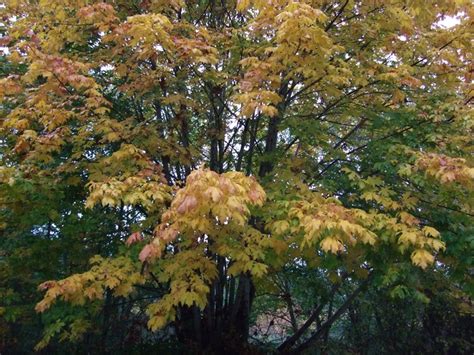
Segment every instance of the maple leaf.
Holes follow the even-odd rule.
[[[325,237],[320,243],[321,249],[325,251],[326,252],[330,252],[336,254],[344,250],[344,247],[342,243],[337,239],[333,237]]]
[[[127,246],[129,246],[142,240],[143,240],[142,234],[139,232],[134,232],[127,238],[126,242],[125,242]]]
[[[109,337],[145,343],[142,316],[146,309],[151,330],[157,330],[174,321],[177,339],[199,345],[203,334],[214,339],[247,339],[252,313],[257,328],[269,307],[279,320],[289,319],[292,324],[277,326],[282,332],[291,328],[290,340],[299,336],[298,325],[315,327],[304,318],[309,308],[305,294],[324,302],[332,282],[343,282],[341,275],[347,272],[347,285],[338,289],[341,299],[354,300],[350,292],[371,273],[383,273],[396,287],[392,294],[424,302],[419,290],[428,288],[437,299],[444,289],[469,289],[473,176],[472,153],[472,4],[467,0],[433,2],[244,0],[224,1],[143,0],[130,3],[118,1],[9,0],[2,7],[0,103],[2,114],[0,133],[0,239],[2,318],[2,346],[18,353],[32,352],[12,328],[39,333],[30,307],[22,306],[20,318],[17,303],[31,300],[31,282],[45,275],[59,280],[42,282],[39,289],[45,295],[35,308],[42,313],[61,301],[61,305],[42,319],[47,326],[38,347],[62,348],[57,342],[79,342],[84,333],[94,349],[95,329],[109,325],[101,340],[107,346],[115,344]],[[390,325],[382,292],[360,292],[361,321],[348,328],[344,312],[332,312],[351,348],[351,329],[358,333],[378,331],[377,325],[359,332],[358,325],[369,324],[362,309],[382,309],[380,323]],[[300,353],[311,340],[299,339],[281,352]],[[417,302],[407,302],[414,317],[432,310],[443,300],[420,310]],[[141,230],[126,237],[127,247],[150,237],[140,248],[121,248],[126,230]],[[133,327],[113,327],[113,320],[126,318]],[[456,24],[446,29],[439,23],[441,18],[455,18]],[[233,321],[217,331],[220,321],[240,319],[238,328]],[[159,297],[147,297],[150,287],[160,291]],[[427,270],[412,273],[414,265]],[[441,287],[430,279],[447,281]],[[443,263],[433,263],[439,252]],[[302,291],[304,287],[315,284],[319,287]],[[256,340],[265,340],[257,329]],[[450,272],[430,272],[439,268]]]
[[[139,258],[141,262],[144,262],[159,256],[160,252],[158,248],[153,244],[148,244],[144,246],[139,254]]]
[[[197,198],[191,195],[189,196],[185,196],[182,202],[177,209],[177,212],[182,214],[191,211],[197,204]]]
[[[426,268],[434,262],[434,256],[432,255],[427,251],[423,249],[417,249],[411,254],[411,258],[414,264],[424,269]]]

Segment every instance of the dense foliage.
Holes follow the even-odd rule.
[[[0,109],[0,353],[134,351],[228,353],[473,353],[474,169],[473,150],[473,7],[470,0],[299,0],[105,0],[9,0],[1,6]]]

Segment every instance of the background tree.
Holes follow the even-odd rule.
[[[60,351],[70,341],[81,351],[178,347],[196,350],[238,352],[274,351],[297,353],[310,349],[364,351],[382,342],[384,351],[470,351],[467,325],[472,308],[473,188],[472,147],[472,5],[470,1],[199,1],[9,1],[2,8],[2,44],[6,47],[1,63],[1,229],[1,334],[3,349],[44,349]],[[399,329],[394,306],[403,308],[403,317],[419,335],[435,337],[429,342],[411,343],[408,333]],[[454,27],[440,25],[446,15],[456,20]],[[400,345],[389,339],[396,334],[407,342]],[[438,305],[450,304],[445,318]],[[453,338],[450,323],[463,335]],[[431,325],[433,318],[444,324],[438,328]]]

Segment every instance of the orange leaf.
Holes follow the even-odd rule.
[[[126,243],[127,246],[129,246],[133,244],[142,240],[143,240],[143,238],[140,232],[133,232],[128,238],[125,243]]]

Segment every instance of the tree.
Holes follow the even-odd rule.
[[[465,0],[432,1],[221,1],[48,1],[10,0],[3,8],[2,44],[8,49],[2,59],[1,194],[2,260],[5,340],[15,333],[27,337],[34,302],[46,327],[37,348],[62,346],[53,339],[87,343],[91,352],[159,342],[175,337],[184,346],[245,352],[252,324],[266,322],[252,312],[266,294],[276,296],[270,303],[290,317],[289,327],[275,346],[280,352],[300,352],[323,341],[328,344],[331,327],[349,311],[354,312],[356,299],[374,285],[421,291],[425,273],[442,273],[463,292],[472,293],[471,279],[473,234],[472,101],[472,2]],[[303,284],[316,281],[320,288],[308,292],[316,297],[304,300]],[[15,303],[24,306],[22,322],[17,321]],[[440,22],[449,16],[458,22],[449,28]],[[406,273],[414,278],[396,283]],[[42,300],[32,289],[39,284]]]

